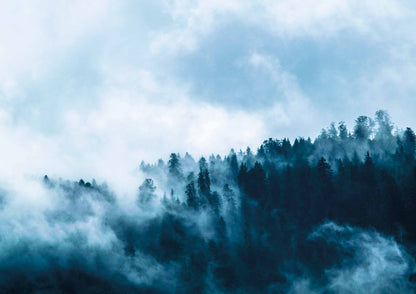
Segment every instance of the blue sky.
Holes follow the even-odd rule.
[[[0,160],[5,168],[1,176],[48,174],[66,177],[122,178],[132,171],[141,159],[155,161],[173,151],[190,152],[197,155],[215,153],[226,154],[230,148],[256,147],[267,137],[315,136],[332,121],[346,121],[351,129],[357,115],[373,115],[377,109],[386,109],[399,127],[416,127],[416,79],[415,4],[411,1],[282,0],[176,1],[104,1],[0,1],[0,135],[2,150]]]

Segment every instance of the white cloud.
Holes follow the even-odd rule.
[[[147,82],[144,88],[138,87],[140,82],[135,83],[133,87],[129,89],[128,83],[122,83],[118,81],[115,87],[110,84],[102,89],[100,106],[93,110],[86,112],[74,110],[69,110],[66,115],[66,136],[73,138],[78,138],[77,149],[82,150],[91,150],[91,153],[87,152],[90,161],[117,162],[129,165],[142,159],[156,160],[160,156],[166,157],[172,152],[178,151],[182,153],[191,150],[198,155],[214,153],[227,153],[231,147],[244,147],[254,141],[260,142],[264,133],[264,127],[261,120],[257,114],[250,114],[243,112],[228,112],[219,107],[215,107],[205,103],[196,102],[186,96],[186,92],[179,91],[178,88],[167,85],[159,85],[149,73],[138,72],[138,79],[150,80],[153,85],[149,88]]]
[[[11,178],[19,174],[41,175],[48,172],[57,176],[111,178],[121,180],[128,177],[141,159],[154,160],[173,151],[189,151],[195,154],[227,153],[230,147],[243,148],[247,145],[255,146],[269,136],[286,136],[309,135],[312,128],[320,128],[325,117],[305,94],[296,76],[281,65],[279,59],[269,52],[255,51],[242,61],[241,70],[248,70],[266,76],[279,99],[267,109],[259,111],[251,109],[225,110],[220,106],[200,101],[197,93],[191,95],[189,82],[172,75],[163,62],[167,59],[174,67],[177,56],[199,49],[200,42],[221,29],[222,25],[236,21],[265,31],[280,38],[322,38],[333,36],[337,39],[345,30],[374,39],[400,40],[400,44],[391,46],[389,51],[395,58],[407,61],[412,55],[411,35],[400,39],[399,34],[411,30],[405,26],[413,15],[404,5],[393,1],[233,1],[169,1],[156,17],[170,15],[169,20],[150,30],[144,30],[135,11],[126,11],[125,3],[106,1],[40,1],[28,3],[4,1],[0,3],[0,104],[3,110],[0,116],[1,162],[8,167],[1,172],[0,176]],[[66,69],[73,63],[79,64],[81,73],[86,71],[75,52],[87,46],[86,61],[96,59],[96,66],[91,71],[100,78],[96,85],[90,85],[77,73],[67,76]],[[372,93],[381,93],[388,81],[399,88],[401,71],[386,67],[380,80],[365,80]],[[57,117],[53,124],[60,127],[53,134],[38,126],[25,115],[40,119],[47,117]],[[56,87],[54,76],[59,76],[64,88],[50,94],[48,87]],[[78,87],[85,84],[92,89],[90,96],[83,95]],[[40,91],[47,102],[38,107],[36,94]],[[84,104],[72,102],[79,97],[85,97]],[[140,14],[147,14],[146,8],[139,5]],[[405,92],[413,89],[415,85],[408,83]],[[22,109],[27,110],[22,114],[15,114]],[[136,183],[138,179],[131,179],[128,183]],[[408,75],[414,70],[409,66]]]
[[[263,119],[268,122],[268,136],[274,136],[269,132],[281,132],[277,135],[287,137],[293,139],[299,135],[307,129],[307,133],[311,131],[310,127],[315,125],[319,130],[319,124],[323,122],[318,116],[308,97],[305,96],[298,84],[296,77],[282,68],[278,59],[267,55],[255,52],[250,55],[246,61],[256,75],[260,73],[266,74],[272,81],[275,92],[275,97],[270,97],[276,101],[271,107],[261,112]]]
[[[29,96],[31,94],[22,92],[22,88],[27,82],[36,83],[41,82],[48,77],[49,71],[65,58],[65,53],[84,39],[88,39],[101,30],[106,29],[112,22],[109,14],[116,9],[107,1],[89,1],[87,7],[83,1],[34,1],[29,4],[24,1],[0,1],[0,22],[1,26],[0,35],[0,98],[7,99],[16,99],[16,97]]]
[[[331,0],[317,1],[310,0],[306,1],[295,0],[295,1],[267,1],[261,1],[266,23],[270,29],[287,36],[306,36],[310,35],[319,37],[323,37],[337,33],[344,30],[349,30],[368,35],[377,35],[385,25],[400,19],[406,14],[405,8],[395,1],[374,1],[370,0],[364,1]]]
[[[76,180],[82,177],[88,179],[95,177],[98,181],[107,180],[117,192],[134,194],[135,190],[142,180],[136,170],[141,159],[155,161],[161,157],[167,158],[171,152],[182,152],[191,151],[197,156],[214,153],[227,154],[230,148],[244,148],[254,142],[261,142],[265,135],[265,129],[262,119],[257,115],[240,111],[232,112],[204,103],[195,102],[177,87],[170,85],[159,85],[151,73],[142,70],[130,71],[125,75],[122,70],[110,75],[98,94],[100,103],[92,109],[86,108],[70,107],[62,114],[63,118],[62,128],[59,133],[50,136],[46,136],[24,124],[15,125],[8,114],[3,112],[0,124],[0,139],[3,143],[1,147],[0,161],[9,168],[1,170],[0,177],[10,180],[16,177],[48,174],[56,177],[60,176]]]
[[[414,270],[415,261],[406,251],[402,246],[397,243],[392,237],[386,237],[375,231],[367,231],[347,226],[341,226],[331,222],[328,222],[317,228],[310,236],[311,239],[323,239],[329,244],[349,253],[349,258],[345,258],[340,265],[327,269],[326,274],[328,278],[328,289],[323,289],[322,293],[329,290],[338,293],[378,293],[387,292],[410,293],[414,292],[409,288],[409,283],[406,277]],[[304,280],[300,285],[307,285]]]
[[[386,33],[391,34],[392,30],[397,29],[397,24],[403,25],[403,20],[411,20],[414,16],[404,4],[389,0],[378,1],[370,0],[363,1],[351,0],[326,0],[322,1],[306,0],[282,0],[276,1],[268,0],[248,1],[250,0],[234,1],[201,0],[197,1],[171,1],[170,11],[175,24],[171,29],[163,32],[155,38],[152,47],[157,52],[167,52],[180,53],[184,50],[189,51],[197,50],[199,40],[205,37],[223,24],[237,19],[244,23],[254,25],[279,36],[288,38],[303,37],[313,37],[320,38],[333,37],[344,31],[350,31],[373,38],[382,39],[386,37]]]

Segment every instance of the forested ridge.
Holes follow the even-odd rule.
[[[160,160],[157,165],[141,164],[141,170],[163,183],[163,187],[170,188],[170,196],[176,195],[175,189],[178,188],[180,194],[175,198],[164,196],[163,203],[169,207],[180,202],[183,207],[197,210],[209,208],[221,217],[226,215],[224,209],[230,209],[240,203],[244,218],[248,218],[250,214],[256,214],[255,219],[278,212],[307,230],[325,220],[329,220],[364,227],[373,227],[382,232],[393,235],[404,241],[416,241],[416,164],[415,159],[416,137],[411,127],[393,135],[393,125],[385,111],[377,111],[375,120],[365,116],[359,116],[352,132],[348,132],[346,125],[341,121],[336,128],[334,123],[327,129],[323,129],[319,137],[314,141],[310,139],[298,138],[292,144],[289,139],[280,140],[271,138],[264,141],[255,154],[249,148],[244,152],[231,150],[230,154],[222,159],[219,155],[211,155],[208,160],[203,157],[196,163],[188,153],[182,159],[179,154],[172,153],[167,164]],[[150,198],[146,191],[154,190],[153,180],[149,177],[139,189],[139,199],[146,202]]]
[[[24,238],[10,253],[3,253],[0,265],[2,292],[22,293],[414,293],[416,280],[414,257],[416,253],[416,136],[411,128],[395,129],[386,111],[378,111],[374,118],[359,116],[351,130],[342,122],[330,125],[314,140],[307,138],[265,140],[257,150],[231,151],[227,156],[213,155],[196,160],[189,154],[172,153],[165,163],[161,158],[156,164],[141,163],[139,168],[146,178],[137,191],[134,207],[127,211],[120,206],[118,196],[105,184],[84,181],[72,182],[44,177],[42,186],[60,196],[60,206],[42,212],[42,219],[46,225],[64,231],[71,226],[82,227],[94,220],[93,227],[87,230],[81,229],[55,243],[45,240],[35,246]]]

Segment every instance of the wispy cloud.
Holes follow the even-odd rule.
[[[415,24],[412,2],[380,1],[226,1],[157,1],[150,3],[130,1],[119,2],[41,1],[36,3],[2,2],[0,12],[2,27],[0,37],[0,103],[2,114],[0,135],[10,168],[6,173],[38,173],[47,172],[74,174],[82,171],[89,176],[99,176],[104,164],[99,158],[114,158],[106,163],[113,165],[124,162],[118,169],[133,170],[140,158],[153,160],[172,151],[180,151],[225,153],[230,147],[243,148],[247,145],[256,146],[264,137],[300,135],[315,136],[317,130],[335,118],[351,122],[358,114],[370,114],[380,108],[390,109],[393,119],[400,124],[414,124],[410,114],[415,109],[410,104],[416,86],[405,77],[414,73],[413,54],[415,44],[411,37]]]

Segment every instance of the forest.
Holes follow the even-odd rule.
[[[36,221],[42,229],[30,236],[19,233],[19,226],[10,219],[1,225],[0,293],[414,293],[416,286],[416,161],[416,135],[411,128],[400,129],[394,126],[387,111],[376,111],[375,117],[359,116],[350,131],[344,122],[333,123],[314,139],[298,137],[292,142],[287,138],[265,140],[256,150],[232,151],[226,156],[212,155],[195,159],[189,154],[173,153],[155,163],[141,162],[138,168],[144,179],[135,196],[134,205],[126,208],[107,184],[84,180],[72,181],[43,177],[41,186],[52,195],[56,204],[38,213],[27,222]],[[0,214],[7,212],[11,195],[2,197]]]

